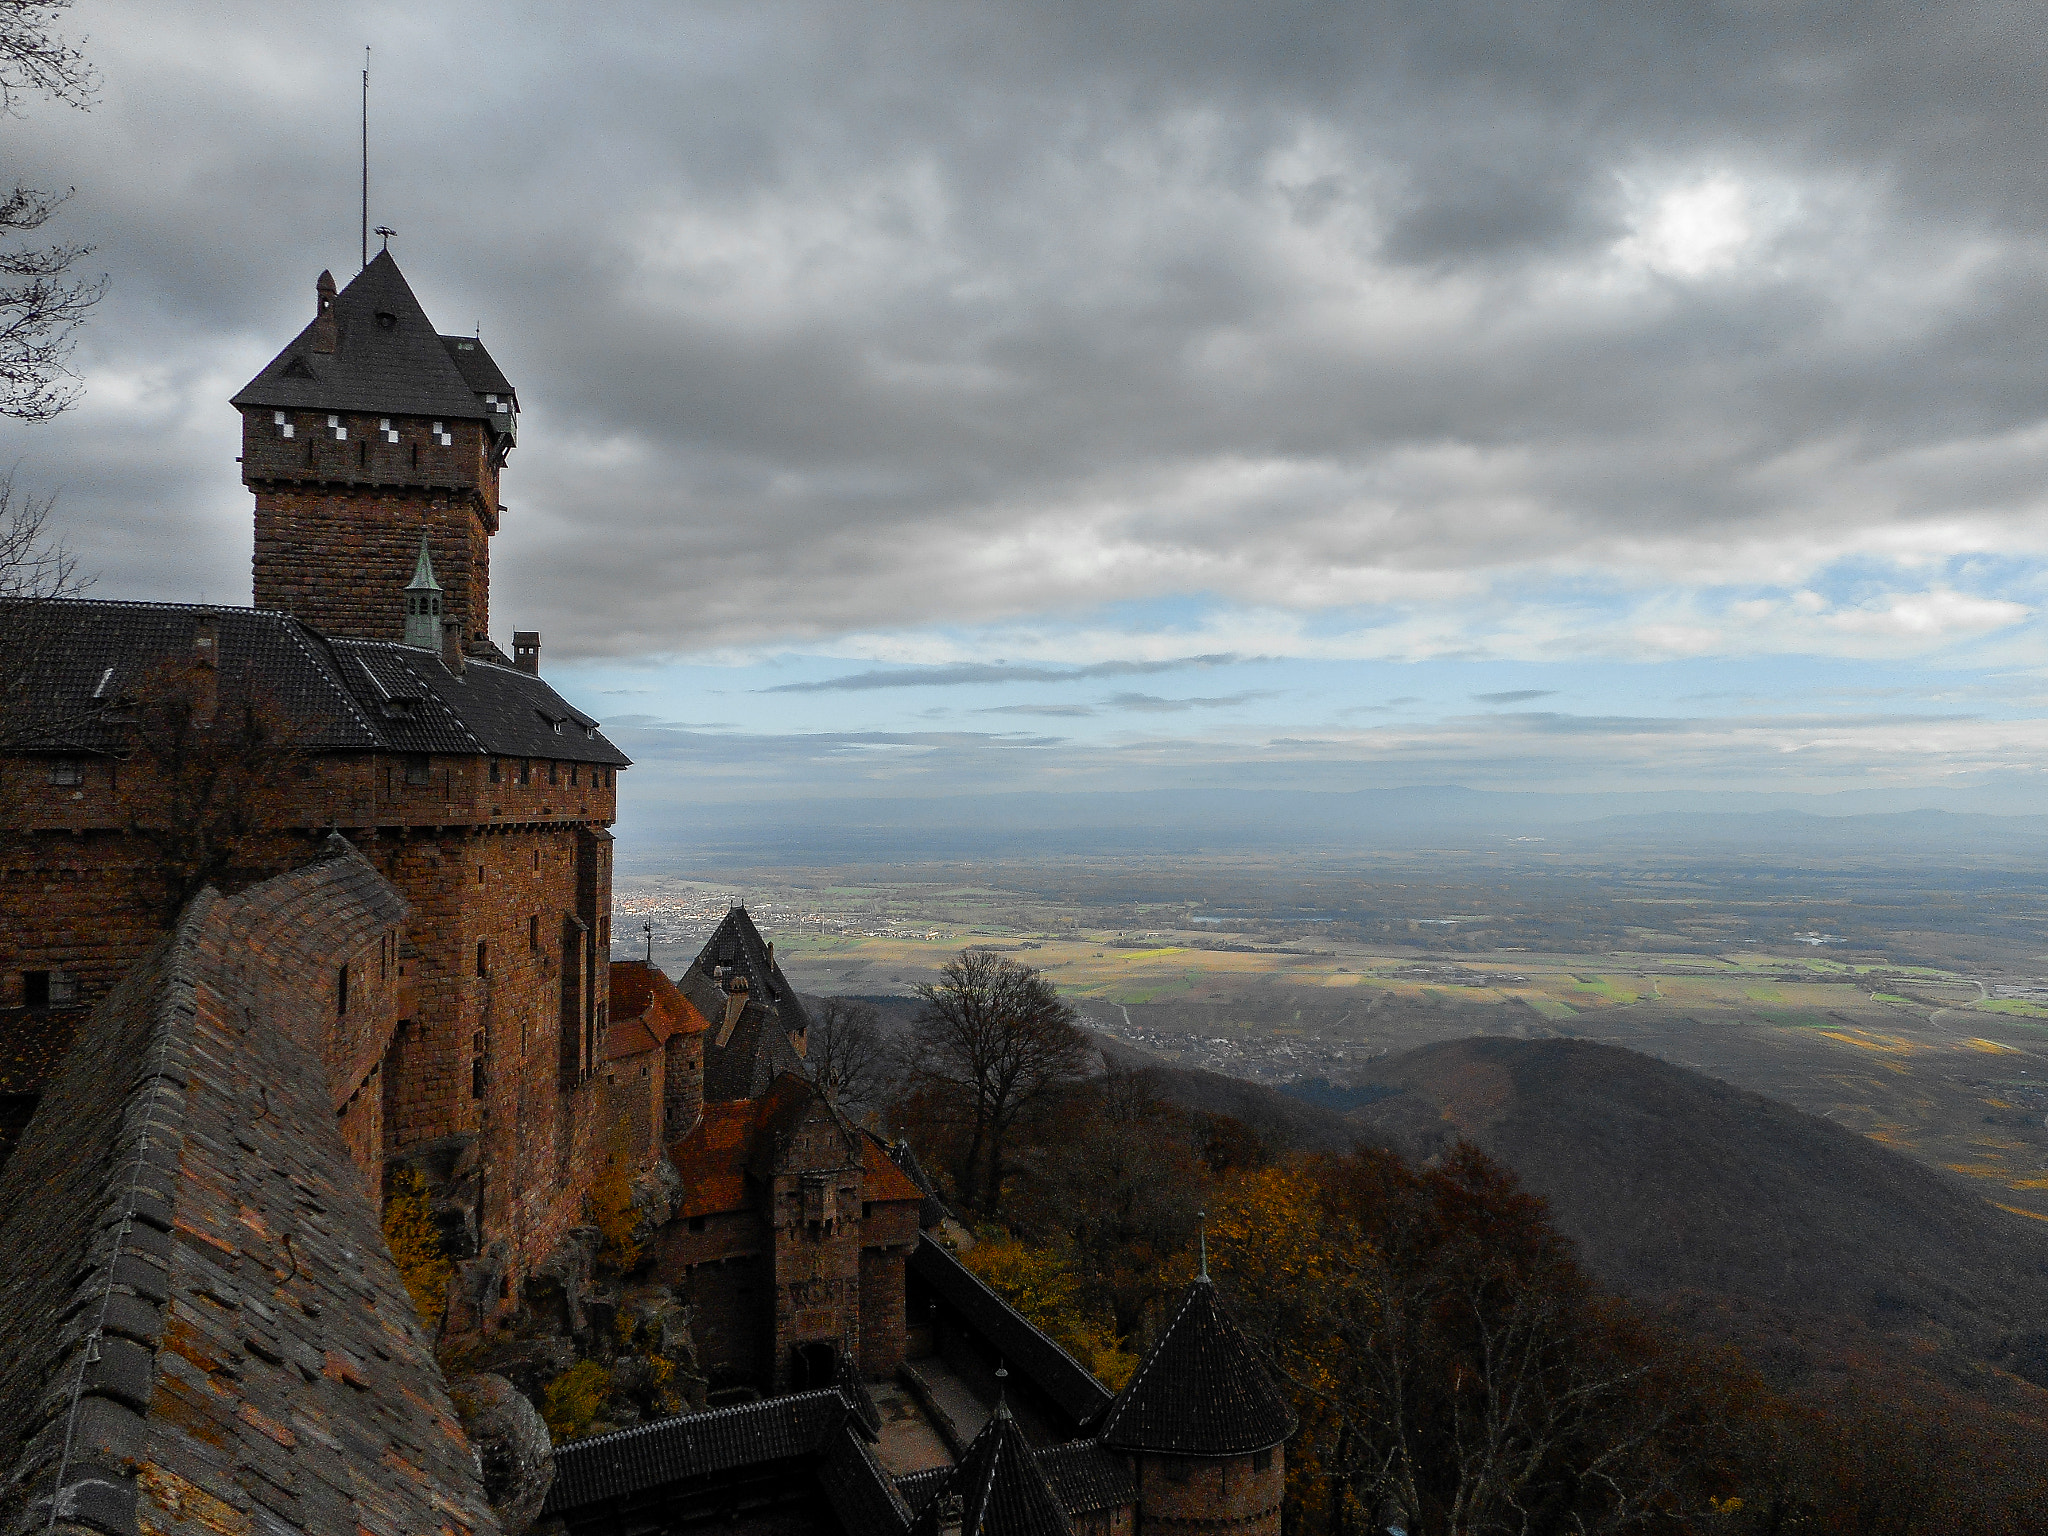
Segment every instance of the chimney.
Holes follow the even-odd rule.
[[[466,662],[460,620],[446,616],[441,622],[440,650],[442,663],[450,673],[457,677],[463,676]]]
[[[200,609],[195,616],[193,667],[193,718],[196,725],[208,728],[213,724],[218,708],[219,638],[216,616],[210,609]]]
[[[518,669],[537,676],[539,672],[541,637],[539,632],[515,631],[513,637],[514,664]]]
[[[330,271],[322,271],[316,285],[316,318],[313,330],[312,350],[316,353],[332,354],[337,348],[337,325],[334,313],[336,286]]]

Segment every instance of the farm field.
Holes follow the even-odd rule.
[[[736,881],[789,977],[808,993],[906,997],[964,945],[990,948],[1047,972],[1094,1029],[1162,1059],[1280,1085],[1324,1081],[1339,1089],[1377,1058],[1431,1042],[1480,1034],[1583,1037],[1631,1047],[1798,1106],[1971,1179],[1990,1202],[2048,1222],[2048,962],[2025,938],[1874,928],[1863,911],[1882,904],[1837,898],[1820,928],[1813,891],[1694,893],[1685,902],[1690,932],[1627,921],[1643,911],[1615,910],[1604,947],[1476,946],[1453,931],[1505,902],[1474,903],[1470,890],[1373,889],[1351,906],[1318,888],[1315,915],[1240,915],[1194,922],[1186,902],[1091,899],[1086,880],[1018,879],[1018,872],[868,872],[861,878],[753,871]],[[621,954],[637,933],[672,972],[685,966],[731,897],[716,881],[648,876],[621,883],[614,924]],[[1380,923],[1410,942],[1360,936],[1359,906],[1383,913],[1389,905],[1451,915]],[[1531,938],[1543,932],[1546,901],[1516,894]],[[1184,872],[1216,908],[1219,878],[1207,869]],[[1553,925],[1584,937],[1588,926],[1580,907]]]

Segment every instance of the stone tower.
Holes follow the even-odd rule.
[[[1284,1482],[1284,1443],[1296,1427],[1290,1408],[1269,1377],[1255,1351],[1219,1303],[1205,1265],[1158,1342],[1105,1414],[1099,1434],[1104,1445],[1131,1458],[1138,1490],[1136,1536],[1168,1531],[1177,1536],[1279,1536]]]
[[[405,642],[405,614],[393,599],[416,570],[423,535],[442,586],[441,611],[457,623],[466,650],[488,656],[489,540],[500,526],[499,477],[516,437],[517,395],[477,338],[439,335],[388,252],[383,252],[340,292],[325,271],[316,285],[316,314],[303,331],[232,400],[243,418],[242,478],[256,498],[254,601],[258,607],[284,611],[334,636]]]

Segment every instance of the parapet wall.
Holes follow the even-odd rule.
[[[361,982],[365,1018],[339,1007],[339,970],[375,971],[383,936],[404,909],[373,869],[343,843],[316,864],[227,899],[206,891],[91,1015],[0,1181],[0,1448],[0,1532],[198,1533],[202,1531],[419,1532],[495,1536],[498,1529],[430,1347],[382,1239],[378,1211],[350,1146],[347,1077],[375,1049],[383,977]]]

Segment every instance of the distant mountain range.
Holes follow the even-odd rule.
[[[621,858],[628,863],[670,865],[680,850],[773,863],[1109,854],[1312,849],[1322,853],[1443,847],[1508,852],[1685,850],[1908,857],[2048,851],[2048,820],[2032,791],[2007,787],[1970,790],[1863,790],[1824,795],[1729,791],[1604,794],[1495,792],[1450,785],[1347,792],[1251,789],[1058,794],[1032,793],[911,799],[818,799],[739,804],[691,803],[624,811]]]

